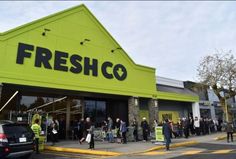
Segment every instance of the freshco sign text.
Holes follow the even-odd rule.
[[[98,63],[99,63],[97,59],[86,57],[81,57],[80,55],[76,54],[71,55],[65,52],[60,51],[56,50],[52,53],[52,51],[47,48],[45,48],[28,44],[23,43],[19,43],[18,46],[16,63],[19,64],[24,64],[24,59],[27,58],[31,58],[31,54],[35,51],[35,59],[34,66],[37,67],[42,67],[42,66],[47,69],[53,69],[55,70],[68,72],[69,71],[76,74],[83,72],[84,75],[88,75],[92,74],[92,76],[98,76]],[[112,62],[106,61],[101,64],[101,68],[100,68],[102,73],[105,78],[110,79],[116,78],[117,80],[122,81],[126,79],[127,75],[127,71],[125,67],[121,64],[113,64]],[[54,62],[53,66],[50,64],[52,60],[53,54],[54,52]],[[68,61],[73,65],[69,68],[67,65]]]

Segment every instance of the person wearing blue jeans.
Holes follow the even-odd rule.
[[[108,140],[109,142],[113,142],[113,134],[112,133],[113,121],[110,116],[109,118],[108,116]]]

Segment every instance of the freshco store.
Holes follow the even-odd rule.
[[[155,69],[145,66],[135,64],[118,43],[112,37],[93,15],[84,5],[80,5],[35,21],[0,34],[0,97],[1,101],[0,110],[0,119],[6,119],[22,121],[29,121],[34,113],[41,113],[44,117],[55,116],[60,122],[65,124],[66,132],[70,129],[72,120],[90,116],[97,126],[101,126],[102,121],[110,115],[113,119],[120,118],[128,122],[135,118],[139,120],[145,116],[152,124],[153,119],[158,119],[158,93],[163,99],[168,100],[168,96],[162,93],[157,91],[156,84]],[[193,96],[195,100],[190,102],[199,101]]]

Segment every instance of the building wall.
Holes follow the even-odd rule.
[[[118,44],[85,6],[81,5],[55,14],[25,25],[4,33],[0,33],[0,82],[5,83],[53,88],[91,92],[98,93],[112,94],[152,98],[156,96],[155,77],[155,69],[148,67],[135,64],[133,61]],[[49,59],[47,65],[40,62],[39,57],[46,55],[51,58],[41,58]],[[122,77],[127,72],[126,78],[118,79],[117,76]],[[92,64],[96,71],[89,69]],[[45,29],[51,30],[45,33]],[[104,75],[104,69],[106,73],[110,75]],[[77,70],[72,72],[73,68]],[[109,66],[105,67],[104,63]],[[20,55],[24,56],[22,59]]]
[[[161,112],[168,112],[166,113],[171,112],[175,114],[173,114],[174,118],[173,121],[177,121],[177,118],[188,117],[189,114],[188,113],[192,112],[192,103],[183,102],[171,101],[164,100],[160,100],[158,101],[159,117],[159,121],[162,117],[160,116],[164,113]]]
[[[156,83],[160,85],[164,85],[169,86],[180,88],[184,88],[184,86],[183,81],[181,81],[173,79],[163,77],[157,76],[156,79]]]

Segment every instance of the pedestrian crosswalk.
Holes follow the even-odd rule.
[[[222,149],[220,150],[194,150],[178,151],[173,150],[169,151],[153,151],[139,154],[139,155],[146,156],[146,155],[149,156],[163,155],[172,154],[178,153],[180,155],[189,155],[204,154],[223,154],[232,153],[236,153],[236,149]]]

